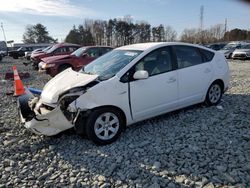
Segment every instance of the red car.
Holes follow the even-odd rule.
[[[63,55],[44,58],[43,58],[39,64],[39,69],[40,71],[44,71],[52,77],[66,69],[70,67],[74,70],[78,71],[79,70],[85,65],[86,65],[95,59],[108,52],[112,50],[113,49],[112,47],[102,46],[88,46],[86,47],[82,47],[77,50],[69,55]]]
[[[60,44],[56,44],[53,46],[48,50],[47,51],[36,54],[31,55],[31,59],[33,63],[34,68],[37,69],[38,69],[38,65],[42,58],[53,56],[63,55],[67,55],[70,54],[76,50],[81,47],[80,45],[68,43],[58,43]]]

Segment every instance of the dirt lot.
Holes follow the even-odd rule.
[[[116,142],[110,145],[99,147],[70,131],[54,137],[39,136],[31,133],[19,123],[16,106],[16,98],[4,93],[14,90],[12,81],[3,81],[4,75],[7,71],[13,72],[11,68],[15,63],[19,72],[29,71],[32,77],[22,81],[28,86],[42,89],[43,85],[51,78],[44,74],[39,74],[21,63],[25,60],[15,60],[5,57],[0,64],[0,154],[0,187],[93,187],[203,187],[209,188],[218,187],[250,187],[250,61],[230,61],[231,76],[230,89],[226,92],[218,106],[209,107],[199,105],[145,121],[129,127]]]

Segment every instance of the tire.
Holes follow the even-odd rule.
[[[125,125],[124,121],[120,112],[112,108],[101,108],[93,111],[89,116],[86,122],[85,128],[87,137],[95,143],[95,144],[100,145],[104,145],[109,144],[113,142],[118,139],[120,135],[122,130]]]
[[[216,105],[220,102],[222,95],[223,92],[221,84],[218,83],[220,82],[215,82],[213,83],[212,83],[207,92],[206,97],[205,103],[209,106]]]
[[[72,66],[66,64],[65,65],[61,65],[58,69],[58,73],[59,73],[65,70],[70,67]]]

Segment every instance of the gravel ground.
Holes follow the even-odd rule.
[[[206,188],[221,187],[250,187],[250,65],[250,61],[229,61],[231,72],[231,87],[224,95],[221,102],[218,106],[208,107],[198,105],[171,113],[139,123],[129,127],[116,142],[110,145],[100,147],[70,131],[61,134],[53,137],[39,136],[31,133],[21,126],[17,115],[16,98],[4,93],[13,89],[12,81],[4,82],[3,77],[6,71],[12,72],[11,66],[16,64],[19,72],[30,71],[31,77],[23,81],[25,85],[40,88],[50,79],[46,74],[38,74],[29,67],[22,64],[23,60],[16,60],[4,58],[0,65],[0,107],[1,111],[0,122],[0,187],[133,187],[149,187],[153,188],[164,187],[202,187]]]

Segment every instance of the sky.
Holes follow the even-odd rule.
[[[3,25],[7,41],[13,39],[15,43],[22,42],[22,37],[26,26],[41,23],[46,26],[49,33],[53,38],[57,38],[59,42],[63,41],[70,30],[75,25],[77,26],[83,23],[85,19],[97,19],[106,20],[116,18],[120,18],[126,15],[130,15],[134,21],[146,21],[153,26],[157,26],[160,24],[171,26],[178,34],[179,37],[185,28],[198,28],[200,24],[200,7],[204,6],[203,23],[203,27],[208,28],[217,24],[224,24],[227,18],[227,28],[228,30],[236,28],[245,29],[250,29],[250,4],[239,0],[0,0],[0,21]],[[0,41],[5,39],[1,27],[0,30]]]

